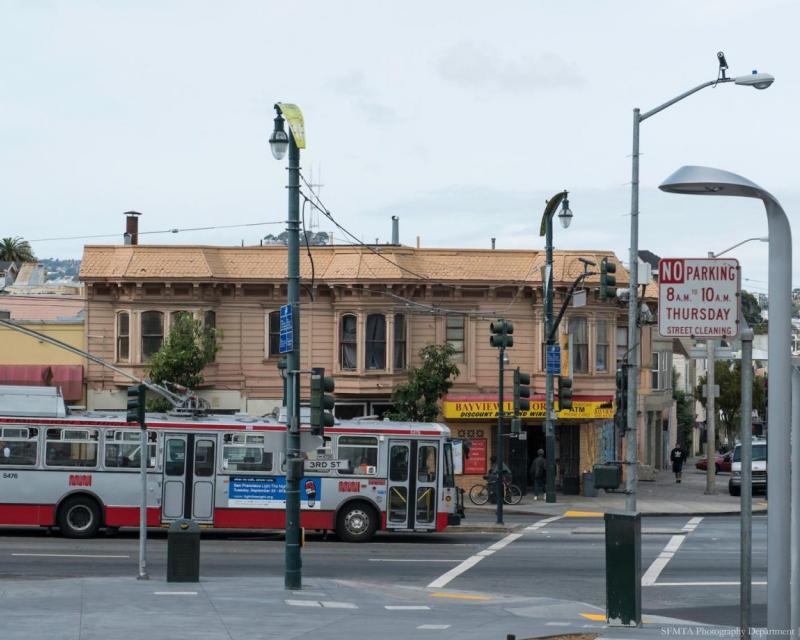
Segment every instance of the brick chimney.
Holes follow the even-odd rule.
[[[124,245],[138,245],[138,216],[142,215],[141,213],[134,211],[129,211],[124,214],[126,217],[126,225],[124,237]]]

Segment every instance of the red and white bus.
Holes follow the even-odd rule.
[[[52,388],[20,387],[34,400],[16,404],[16,410],[0,410],[0,525],[57,527],[68,537],[91,537],[101,528],[138,527],[141,484],[140,471],[140,429],[126,421],[124,413],[91,411],[66,415],[62,408],[53,409]],[[378,530],[407,531],[442,531],[447,525],[458,524],[463,513],[463,497],[455,485],[451,439],[448,426],[432,423],[405,423],[360,420],[339,422],[325,431],[330,440],[325,449],[319,448],[322,439],[311,435],[306,425],[301,428],[301,447],[307,460],[301,486],[301,526],[308,529],[335,531],[344,541],[366,541]],[[147,522],[150,527],[164,526],[177,519],[191,518],[202,526],[218,528],[283,529],[285,525],[285,424],[275,418],[238,415],[205,415],[194,417],[148,414]],[[37,411],[37,400],[51,407]]]

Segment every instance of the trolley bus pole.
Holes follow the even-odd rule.
[[[139,552],[139,572],[137,578],[140,580],[148,580],[146,551],[147,533],[147,468],[149,453],[148,449],[146,425],[145,420],[142,420],[140,427],[140,462],[141,488],[140,511]]]

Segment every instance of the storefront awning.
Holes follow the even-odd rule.
[[[82,401],[83,397],[84,370],[82,365],[0,365],[0,384],[7,385],[36,386],[43,386],[60,387],[65,401],[70,402]]]

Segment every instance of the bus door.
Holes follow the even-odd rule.
[[[438,471],[438,443],[433,441],[399,440],[389,439],[389,461],[387,515],[386,523],[387,529],[435,529],[437,500],[436,490]]]
[[[216,437],[199,434],[166,434],[164,441],[164,452],[162,520],[167,521],[184,518],[190,518],[198,522],[213,522],[215,486],[215,459]]]

